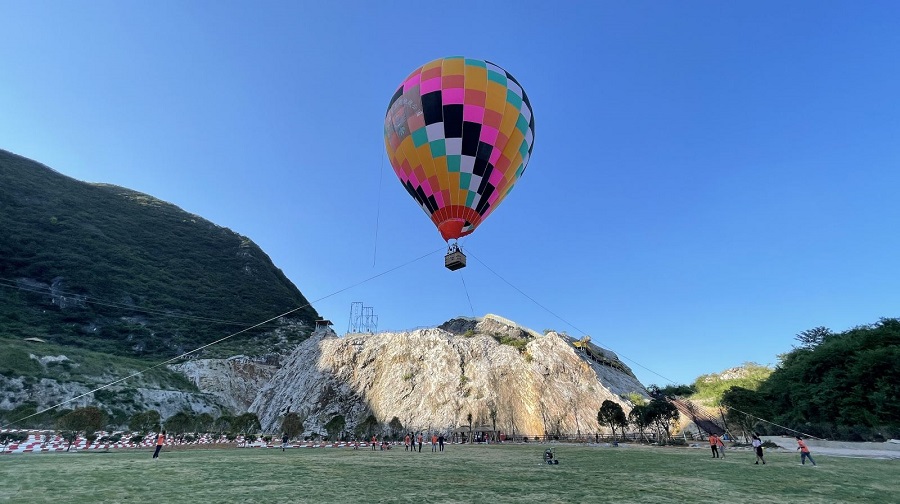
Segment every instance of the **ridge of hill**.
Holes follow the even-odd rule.
[[[0,149],[0,337],[18,339],[29,338],[123,356],[160,358],[175,356],[292,309],[306,306],[280,321],[276,328],[266,326],[201,352],[204,357],[285,352],[308,336],[318,315],[297,288],[252,240],[155,197],[118,186],[81,182],[21,156]]]

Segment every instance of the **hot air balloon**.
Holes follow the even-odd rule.
[[[489,61],[460,57],[448,57],[432,61],[414,70],[400,85],[390,100],[385,118],[384,135],[387,153],[396,174],[407,191],[432,220],[449,247],[444,263],[451,271],[465,266],[465,257],[455,241],[473,232],[504,199],[524,172],[532,152],[534,137],[534,121],[531,105],[523,88],[509,72]]]

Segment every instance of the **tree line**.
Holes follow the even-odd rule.
[[[723,393],[721,401],[728,409],[727,421],[748,433],[785,434],[784,427],[822,438],[856,441],[883,441],[900,436],[900,318],[882,318],[877,322],[836,333],[825,327],[816,327],[796,335],[797,346],[787,353],[780,356],[780,363],[768,378],[755,390],[734,386]]]

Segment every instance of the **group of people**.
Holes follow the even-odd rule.
[[[717,434],[710,434],[709,441],[712,453],[712,458],[725,458],[725,446],[723,441]],[[755,466],[761,463],[764,465],[766,464],[764,457],[763,446],[763,442],[757,434],[753,432],[752,436],[751,445],[754,449],[756,456]],[[816,466],[808,447],[801,436],[795,436],[798,444],[797,450],[800,450],[801,456],[801,465],[805,465],[806,459],[809,459],[813,466]]]
[[[418,444],[418,452],[422,451],[423,442],[424,438],[422,433],[415,434],[413,433],[408,433],[404,439],[405,451],[416,452],[416,444]],[[431,452],[438,452],[436,451],[444,452],[444,436],[433,433],[431,437]]]

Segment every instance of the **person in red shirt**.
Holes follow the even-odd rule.
[[[423,437],[422,433],[420,433],[417,435],[418,447],[418,452],[421,452],[423,443]]]
[[[410,441],[411,439],[409,434],[408,433],[405,437],[404,441],[405,445],[405,451],[409,451],[410,449]]]
[[[808,458],[814,467],[816,464],[811,456],[809,448],[807,446],[800,436],[796,436],[798,447],[797,449],[801,451],[801,465],[805,465],[805,460]]]
[[[709,437],[709,441],[712,453],[712,458],[718,458],[719,456],[718,449],[719,439],[716,435],[711,433]]]
[[[166,431],[163,431],[158,435],[155,451],[152,458],[157,460],[161,449],[165,442]]]

